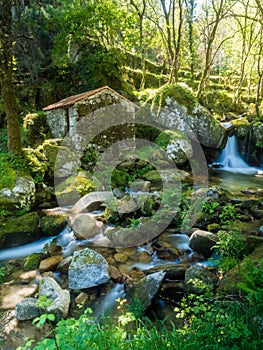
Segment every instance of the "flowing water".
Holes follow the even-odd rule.
[[[218,159],[217,163],[221,165],[221,170],[222,170],[234,173],[249,175],[256,175],[262,173],[263,175],[263,170],[255,167],[252,167],[243,159],[238,150],[237,139],[235,135],[229,137],[226,145]]]
[[[263,169],[250,166],[242,157],[239,153],[237,143],[237,139],[235,135],[229,137],[225,148],[221,153],[216,163],[217,167],[215,168],[212,164],[212,169],[210,173],[210,182],[221,186],[234,194],[239,194],[243,191],[250,190],[259,192],[263,190]]]

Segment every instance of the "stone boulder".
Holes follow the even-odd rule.
[[[0,190],[0,207],[5,210],[9,212],[14,212],[18,210],[23,210],[28,211],[35,205],[36,191],[34,180],[29,176],[26,177],[17,177],[16,181],[16,185],[12,189],[4,188]]]
[[[132,304],[136,299],[140,301],[142,306],[146,309],[149,307],[153,299],[157,294],[165,275],[165,271],[159,271],[157,272],[149,275],[143,278],[128,290],[127,294],[127,298],[130,303]]]
[[[31,297],[23,299],[21,302],[20,302],[16,304],[15,315],[16,319],[20,321],[30,320],[35,318],[39,316],[40,315],[40,311],[38,306],[37,303],[37,299]]]
[[[189,293],[198,294],[202,294],[213,291],[214,290],[217,283],[217,279],[215,275],[214,275],[206,268],[200,265],[193,265],[187,269],[185,276],[185,281],[184,281],[186,288],[187,289]]]
[[[1,221],[0,243],[0,247],[9,247],[21,245],[26,244],[32,242],[36,240],[41,236],[39,228],[39,218],[37,212],[33,212],[18,216],[10,217],[5,220]]]
[[[51,213],[50,215],[42,217],[40,220],[40,226],[42,231],[44,235],[49,236],[55,236],[59,234],[67,225],[67,220],[65,216],[61,214],[53,214]]]
[[[173,160],[177,165],[181,165],[185,163],[192,156],[193,152],[192,146],[190,141],[187,136],[183,133],[178,131],[164,130],[158,136],[155,140],[156,144],[164,148],[168,159]]]
[[[54,255],[56,256],[52,256],[45,259],[40,262],[39,269],[41,272],[54,271],[55,271],[59,263],[63,260],[63,256],[59,255]]]
[[[70,289],[84,289],[93,287],[98,285],[103,284],[108,282],[110,278],[109,271],[109,266],[107,262],[104,257],[100,254],[88,248],[84,249],[76,252],[75,251],[68,271],[68,283]]]
[[[224,147],[227,139],[227,131],[212,115],[206,108],[199,104],[199,103],[192,92],[187,86],[183,86],[179,84],[174,85],[166,85],[160,89],[158,91],[154,99],[155,104],[163,107],[160,111],[159,107],[153,114],[153,116],[157,122],[168,129],[179,130],[192,138],[196,138],[202,145],[210,148],[219,149]]]
[[[217,236],[213,233],[207,231],[199,230],[195,230],[190,237],[189,246],[194,250],[202,254],[206,257],[211,257],[212,251],[212,247],[215,246],[217,240]]]
[[[68,314],[70,302],[70,294],[68,290],[63,290],[53,278],[49,277],[45,277],[41,280],[39,288],[39,296],[41,297],[45,295],[46,295],[47,299],[53,300],[52,301],[51,305],[47,307],[47,312],[53,314],[58,318],[56,319],[65,318],[69,315]]]
[[[79,239],[88,239],[93,237],[99,234],[99,228],[97,224],[96,220],[92,215],[87,213],[88,214],[79,214],[74,220],[71,225],[72,229],[74,232],[75,236]]]

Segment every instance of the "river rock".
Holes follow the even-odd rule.
[[[122,275],[118,268],[115,266],[110,266],[110,275],[113,280],[120,283],[122,280]]]
[[[40,262],[39,269],[41,272],[54,271],[55,271],[59,263],[63,260],[63,256],[57,255],[53,256],[52,256],[45,259]]]
[[[51,305],[47,307],[47,312],[50,313],[54,314],[58,319],[67,317],[70,303],[70,294],[68,290],[63,290],[53,278],[49,277],[45,277],[41,280],[39,290],[39,295],[40,297],[46,295],[47,299],[53,300]]]
[[[216,243],[217,239],[217,235],[207,231],[198,230],[194,231],[190,237],[189,246],[194,250],[202,254],[206,257],[210,257],[212,253],[212,248]]]
[[[40,314],[39,308],[37,304],[37,299],[33,298],[29,297],[31,298],[26,298],[24,299],[20,302],[16,304],[15,315],[16,319],[22,321],[34,319],[34,318],[39,316]]]
[[[1,221],[0,242],[0,247],[12,247],[25,244],[32,242],[36,240],[40,237],[39,222],[38,214],[35,212],[31,212],[20,216],[10,217],[5,220]]]
[[[114,254],[114,257],[115,261],[120,263],[124,263],[128,260],[128,256],[125,254],[121,253],[118,253]]]
[[[40,220],[40,226],[42,230],[44,235],[49,236],[54,236],[59,234],[67,225],[67,220],[65,216],[61,214],[50,214],[50,215],[42,217]]]
[[[187,269],[185,276],[185,285],[189,293],[200,294],[207,292],[213,291],[216,285],[217,281],[217,280],[216,276],[212,274],[209,270],[204,267],[200,265],[193,265]]]
[[[58,271],[64,274],[67,274],[68,272],[69,267],[72,260],[72,256],[70,256],[65,258],[58,264],[57,269]]]
[[[162,282],[165,275],[165,271],[159,271],[157,272],[149,275],[143,278],[137,283],[128,290],[127,294],[127,298],[130,303],[133,303],[135,299],[141,300],[140,301],[144,309],[147,309],[150,305],[153,299],[156,295],[157,294]]]
[[[78,239],[87,239],[91,238],[95,236],[99,233],[99,228],[96,222],[96,219],[91,215],[87,213],[88,214],[80,214],[76,217],[71,225],[74,232],[74,233]]]
[[[109,273],[109,266],[107,262],[104,257],[100,254],[88,248],[83,249],[83,250],[75,252],[74,253],[72,261],[69,267],[68,276],[68,283],[70,289],[84,289],[92,287],[108,282],[110,278]]]
[[[34,206],[35,202],[36,190],[34,180],[29,176],[26,177],[17,177],[16,181],[16,185],[12,189],[4,188],[0,190],[0,207],[5,210],[9,212],[14,212],[22,209],[28,211]]]

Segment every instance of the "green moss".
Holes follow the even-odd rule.
[[[55,214],[57,215],[51,215],[41,218],[40,222],[40,226],[42,230],[44,235],[51,236],[57,235],[58,234],[66,227],[67,223],[66,217],[64,215],[60,214]]]
[[[8,154],[2,154],[4,153],[0,154],[0,190],[4,188],[12,189],[16,185],[16,181],[18,176],[22,176],[28,174],[28,172],[26,168],[26,165],[23,158]]]
[[[165,85],[159,89],[158,90],[152,101],[152,104],[160,107],[164,107],[167,97],[169,97],[176,101],[180,104],[186,107],[189,114],[191,114],[197,103],[198,102],[196,98],[193,93],[187,85],[184,86],[180,84],[177,84],[173,85]]]
[[[26,258],[24,262],[24,267],[23,265],[24,270],[33,270],[38,269],[39,265],[41,261],[44,257],[44,254],[40,253],[33,253],[26,257]]]
[[[22,232],[27,233],[34,232],[38,226],[39,222],[38,214],[35,212],[30,212],[32,213],[28,213],[21,216],[11,217],[5,220],[4,223],[2,220],[1,231],[1,232],[5,234],[5,235]]]
[[[243,118],[235,120],[234,121],[233,119],[232,124],[236,127],[237,131],[236,133],[237,137],[246,137],[248,134],[251,128],[251,123],[246,119],[248,118]]]
[[[154,142],[159,146],[163,148],[164,149],[166,149],[167,145],[169,144],[171,140],[178,139],[183,139],[188,140],[187,136],[182,132],[178,130],[174,131],[170,130],[166,130],[161,132],[160,133]]]
[[[43,181],[45,173],[47,170],[47,159],[39,150],[30,148],[24,148],[23,150],[23,154],[26,162],[34,178],[36,178],[40,181]]]
[[[68,178],[67,179],[56,186],[56,190],[55,194],[59,200],[60,201],[60,205],[67,204],[72,204],[76,201],[81,197],[90,192],[94,191],[94,184],[92,179],[86,173],[82,172],[76,176],[72,176]]]

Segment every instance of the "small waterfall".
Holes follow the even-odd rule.
[[[217,163],[221,164],[221,169],[227,171],[237,173],[241,173],[250,175],[254,175],[258,173],[259,169],[252,167],[246,162],[243,159],[240,154],[238,150],[237,141],[236,135],[232,135],[234,136],[229,137],[225,148],[222,152],[218,159]]]

